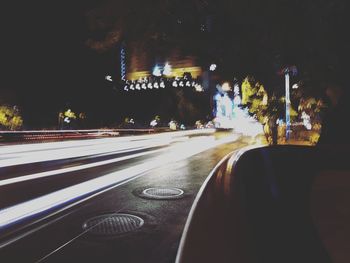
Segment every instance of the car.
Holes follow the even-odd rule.
[[[261,262],[272,263],[291,262],[350,262],[350,253],[348,247],[350,243],[350,165],[348,158],[350,151],[348,147],[339,146],[328,146],[320,147],[283,145],[279,146],[243,149],[228,156],[217,166],[202,187],[193,205],[184,230],[177,255],[176,263],[199,262]]]

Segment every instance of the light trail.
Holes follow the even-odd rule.
[[[163,133],[150,135],[132,136],[118,138],[114,138],[77,141],[61,142],[37,144],[5,146],[1,146],[0,164],[0,168],[17,165],[65,159],[90,156],[118,150],[126,150],[131,148],[144,147],[149,147],[161,143],[165,145],[179,140],[180,138],[199,134],[210,134],[215,131],[211,129],[206,130],[195,130]]]
[[[39,214],[43,214],[65,206],[71,204],[89,196],[95,196],[103,192],[107,189],[113,188],[138,177],[153,169],[166,164],[186,159],[192,156],[225,143],[236,141],[238,137],[237,135],[232,135],[225,138],[215,140],[214,136],[193,138],[187,142],[178,144],[171,147],[172,148],[168,153],[161,155],[153,160],[119,171],[118,171],[81,183],[59,190],[54,192],[25,202],[0,210],[0,229],[4,229],[7,227],[23,220],[29,219]]]
[[[165,150],[163,149],[157,149],[159,150],[147,151],[139,153],[111,159],[104,161],[97,162],[88,164],[71,167],[60,169],[49,171],[22,176],[3,180],[0,181],[0,186],[3,186],[11,184],[23,182],[36,179],[63,174],[65,173],[74,172],[86,169],[92,168],[109,164],[118,162],[135,158],[160,152]]]

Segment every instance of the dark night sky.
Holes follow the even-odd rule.
[[[348,56],[348,10],[346,0],[322,0],[304,1],[300,0],[260,1],[255,0],[185,1],[181,0],[173,1],[126,1],[122,0],[88,1],[77,0],[68,2],[59,1],[33,2],[12,1],[2,7],[1,22],[1,56],[0,103],[19,104],[29,127],[41,126],[48,123],[53,124],[59,110],[67,106],[73,107],[78,111],[87,111],[92,118],[101,119],[99,125],[103,124],[104,117],[126,106],[122,93],[113,92],[111,85],[104,80],[105,74],[116,74],[118,62],[115,46],[104,52],[97,52],[86,45],[88,39],[101,40],[113,29],[110,25],[125,9],[133,15],[124,26],[124,33],[128,32],[128,37],[137,40],[146,38],[139,32],[148,28],[147,18],[156,30],[161,31],[172,44],[167,46],[175,45],[208,59],[215,59],[221,67],[221,73],[226,76],[252,74],[270,86],[276,85],[276,75],[274,71],[282,65],[295,64],[300,68],[300,78],[312,78],[318,80],[327,73],[330,68],[340,76],[346,76]],[[213,32],[202,35],[196,31],[203,18],[209,15],[213,18]],[[187,24],[179,31],[172,21],[178,17]],[[91,17],[103,26],[92,30],[88,22]],[[165,9],[158,3],[167,3],[171,8]],[[151,14],[159,18],[147,17],[147,12],[143,10],[150,10]],[[143,3],[143,9],[138,8],[138,3]],[[138,111],[142,111],[145,105],[141,105]],[[91,16],[95,12],[101,17]],[[146,9],[147,5],[154,9]],[[176,38],[181,39],[175,43]]]

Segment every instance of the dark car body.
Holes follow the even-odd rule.
[[[303,146],[276,146],[244,150],[234,153],[219,164],[202,187],[193,206],[184,231],[177,256],[177,262],[262,262],[266,263],[301,262],[350,262],[350,253],[347,247],[350,243],[350,175],[349,148],[340,146],[309,147]]]

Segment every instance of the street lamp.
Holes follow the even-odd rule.
[[[296,66],[291,66],[283,69],[282,68],[281,74],[284,74],[285,76],[285,98],[286,106],[285,104],[286,112],[286,140],[288,141],[290,137],[290,124],[291,126],[290,119],[290,110],[291,106],[290,95],[290,75],[294,76],[297,74],[297,70]]]

